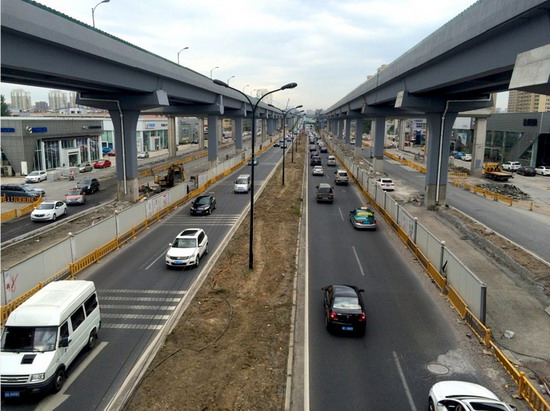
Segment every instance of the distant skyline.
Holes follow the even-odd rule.
[[[159,0],[155,3],[132,2],[130,8],[128,0],[112,0],[108,3],[100,4],[95,11],[96,28],[160,56],[180,64],[206,76],[213,72],[213,77],[225,81],[230,78],[232,86],[251,94],[256,89],[273,89],[290,82],[297,82],[299,87],[273,95],[275,107],[283,108],[302,104],[305,110],[325,109],[334,104],[361,84],[383,64],[389,64],[477,1],[472,0],[327,0],[320,2],[309,0],[280,0],[276,2],[245,0],[211,0],[207,2],[172,0]],[[91,26],[91,8],[98,4],[98,0],[43,0],[37,2]],[[6,100],[11,103],[10,91],[18,87],[31,92],[32,102],[47,101],[49,89],[2,83],[0,89]],[[506,107],[507,98],[503,94],[498,100],[498,107]]]

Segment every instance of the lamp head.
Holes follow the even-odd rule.
[[[281,90],[290,89],[297,87],[297,83],[289,83],[281,87]]]

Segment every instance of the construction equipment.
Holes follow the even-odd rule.
[[[491,179],[495,181],[508,181],[509,178],[513,178],[513,174],[508,172],[502,171],[501,163],[495,162],[487,162],[484,167],[483,174],[486,178]]]
[[[175,182],[181,182],[185,180],[184,172],[184,168],[182,164],[172,164],[168,167],[166,175],[154,175],[154,183],[158,184],[159,186],[168,188],[173,187]]]

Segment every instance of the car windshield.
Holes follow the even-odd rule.
[[[331,188],[327,188],[321,187],[323,188],[319,188],[318,192],[321,193],[330,193],[332,191]]]
[[[55,203],[43,203],[36,207],[37,210],[47,210],[54,209],[55,207]]]
[[[34,171],[30,173],[29,176],[38,176],[39,174],[39,172],[38,171]]]
[[[79,190],[72,190],[68,191],[66,195],[69,196],[74,196],[81,195],[81,191]]]
[[[509,409],[502,403],[491,402],[487,402],[477,400],[473,401],[467,401],[470,406],[472,410],[489,411],[498,411],[500,410],[505,411]]]
[[[237,184],[247,184],[248,180],[245,178],[238,178],[237,180]]]
[[[342,297],[344,296],[338,296],[334,298],[333,308],[338,309],[345,309],[354,310],[359,309],[361,308],[357,297],[348,296]]]
[[[1,348],[3,352],[37,352],[54,351],[56,346],[57,334],[57,327],[20,327],[6,326],[2,334],[2,339]]]
[[[209,204],[210,201],[208,197],[200,197],[194,202],[198,205],[205,205]]]
[[[82,180],[77,184],[82,185],[89,185],[91,184],[91,180]]]
[[[177,248],[196,248],[197,246],[196,239],[192,238],[177,238],[172,247]]]
[[[371,217],[373,214],[369,212],[363,211],[359,212],[358,211],[356,215],[359,217]]]

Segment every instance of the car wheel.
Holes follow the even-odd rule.
[[[52,217],[52,221],[56,221],[57,217],[57,215],[55,212]]]
[[[435,411],[435,407],[432,399],[430,397],[429,399],[429,411]]]
[[[205,255],[209,253],[209,247],[208,243],[207,243],[205,251],[204,255],[205,253]]]
[[[200,255],[197,255],[195,265],[195,267],[199,267],[200,263]]]
[[[95,329],[90,333],[87,344],[87,348],[88,350],[92,350],[96,345],[96,343],[98,338],[96,330]]]
[[[52,390],[55,393],[59,392],[62,388],[64,384],[65,380],[65,373],[63,369],[59,369],[56,373],[53,381]]]
[[[67,208],[65,208],[63,214],[64,215],[68,214],[67,213]]]

